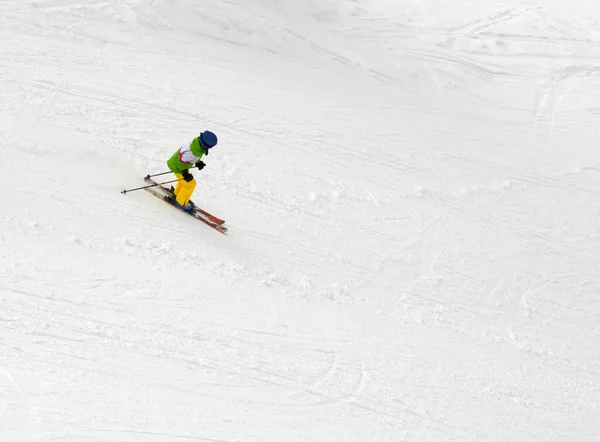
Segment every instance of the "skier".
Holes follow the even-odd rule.
[[[194,209],[194,206],[190,199],[196,187],[196,181],[189,171],[190,168],[197,167],[200,171],[205,167],[205,163],[201,159],[203,155],[208,155],[210,149],[216,145],[218,141],[217,137],[212,131],[204,131],[197,137],[193,139],[189,146],[183,146],[175,152],[167,162],[169,169],[174,173],[178,180],[177,186],[173,189],[174,196],[174,200],[183,210],[190,211]]]

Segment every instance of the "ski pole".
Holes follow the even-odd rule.
[[[181,181],[180,179],[176,179],[176,180],[167,181],[167,182],[158,183],[150,185],[140,187],[136,188],[123,190],[121,193],[124,194],[131,192],[148,188],[153,187],[159,186],[165,184],[173,183],[176,182]]]
[[[152,175],[148,175],[145,177],[149,178],[153,177],[167,174],[172,173],[174,172],[170,171],[166,171],[168,172],[159,173]]]

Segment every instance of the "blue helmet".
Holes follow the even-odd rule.
[[[206,154],[208,154],[209,149],[213,147],[218,144],[218,139],[217,137],[213,132],[209,131],[205,131],[200,134],[199,139],[200,146],[201,146],[205,153]]]

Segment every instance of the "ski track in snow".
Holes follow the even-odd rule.
[[[598,119],[600,53],[599,7],[583,2],[421,0],[412,2],[331,0],[176,1],[11,1],[0,4],[0,198],[0,440],[21,441],[365,441],[600,440],[600,316]],[[226,220],[230,231],[221,236],[143,192],[120,195],[120,189],[140,186],[147,172],[162,172],[171,153],[203,128],[215,130],[221,139],[198,178],[195,202]]]

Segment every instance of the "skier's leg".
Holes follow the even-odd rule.
[[[176,178],[179,180],[174,190],[174,194],[176,197],[179,193],[182,187],[182,183],[184,183],[183,176],[180,174],[175,174]]]
[[[189,201],[196,186],[196,182],[193,178],[189,183],[183,180],[178,183],[178,188],[181,186],[178,193],[176,188],[176,199],[178,203],[182,206],[187,205]]]

